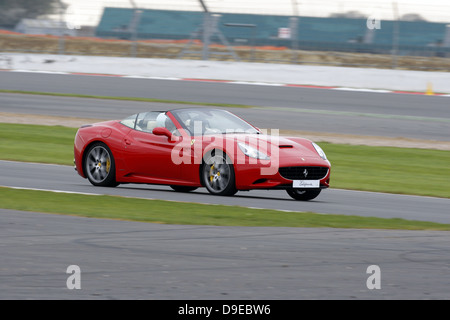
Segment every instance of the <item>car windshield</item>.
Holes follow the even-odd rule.
[[[135,130],[140,131],[152,133],[154,128],[158,127],[162,127],[166,128],[175,135],[179,135],[178,131],[172,121],[168,116],[167,118],[166,112],[158,111],[153,111],[151,112],[146,112],[132,115],[125,119],[119,122],[122,124]]]
[[[214,109],[178,109],[171,112],[184,128],[190,132],[193,136],[204,135],[222,134],[233,133],[248,133],[252,134],[259,133],[259,131],[243,120],[229,112],[224,110]]]

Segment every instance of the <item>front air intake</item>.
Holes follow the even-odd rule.
[[[310,166],[294,166],[292,167],[283,167],[279,168],[279,172],[282,177],[286,179],[293,180],[318,180],[322,179],[327,175],[328,171],[328,167]]]

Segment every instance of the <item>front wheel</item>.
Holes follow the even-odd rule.
[[[90,146],[86,153],[85,164],[85,172],[89,181],[95,186],[103,186],[114,187],[118,185],[115,179],[115,163],[114,158],[111,151],[105,143],[97,142]]]
[[[207,191],[214,195],[230,196],[235,194],[238,191],[235,187],[235,175],[233,165],[229,161],[225,154],[211,154],[206,158],[201,171],[202,179]]]
[[[306,201],[311,200],[315,198],[320,194],[321,190],[320,188],[308,189],[302,189],[290,188],[285,191],[293,198],[293,199],[302,201]]]

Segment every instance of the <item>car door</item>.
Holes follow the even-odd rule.
[[[151,132],[155,125],[153,114],[148,113],[144,116],[139,115],[135,129],[130,131],[124,138],[123,142],[126,164],[130,171],[131,175],[151,178],[166,179],[180,179],[180,167],[173,162],[171,156],[172,151],[177,143],[165,136],[156,135]],[[141,122],[139,118],[145,119]]]

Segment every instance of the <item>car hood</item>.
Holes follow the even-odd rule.
[[[298,156],[300,155],[306,158],[320,158],[320,157],[315,150],[310,140],[302,138],[277,136],[274,136],[262,134],[224,134],[226,135],[212,136],[209,138],[218,142],[222,139],[225,140],[226,145],[233,142],[236,143],[242,143],[266,153],[270,156],[277,152],[280,157]]]

